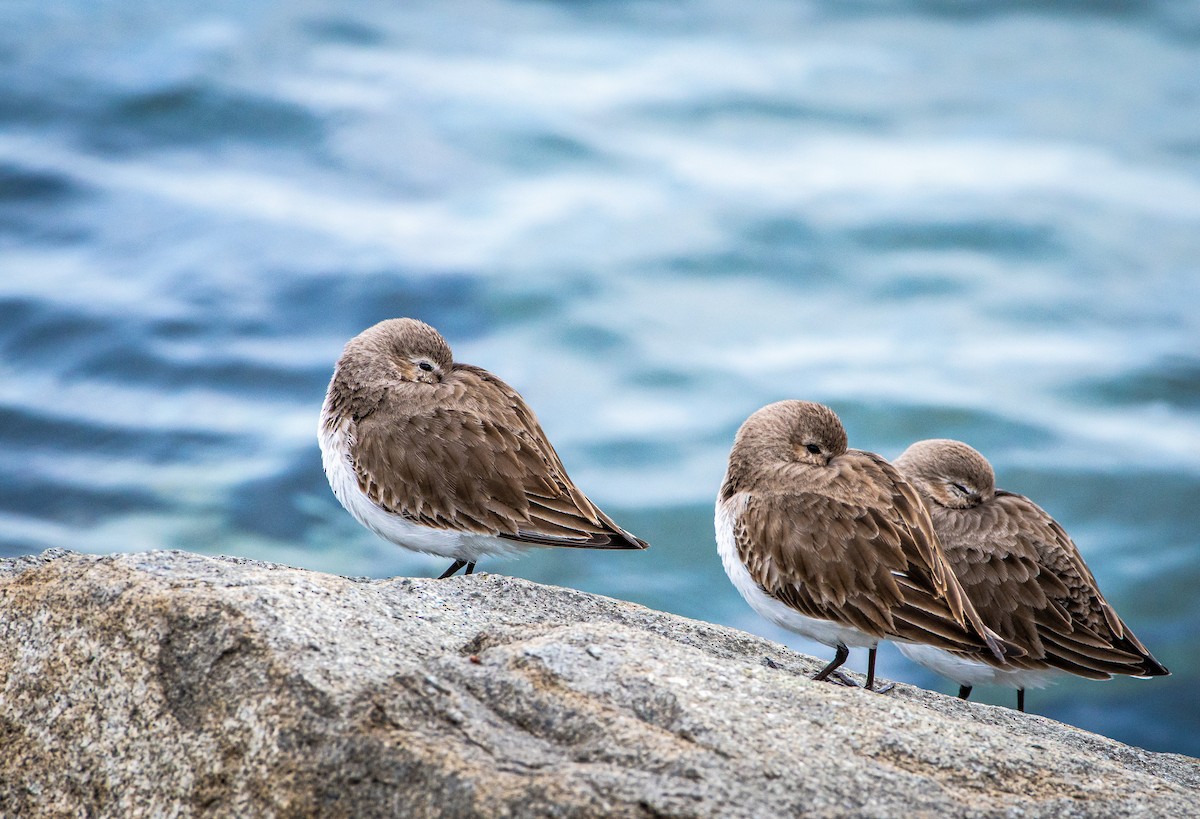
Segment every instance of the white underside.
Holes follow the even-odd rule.
[[[483,556],[511,556],[525,551],[528,547],[517,542],[495,536],[435,529],[414,523],[379,507],[361,491],[350,459],[349,434],[350,421],[345,421],[334,430],[327,432],[323,423],[319,429],[319,440],[324,470],[334,494],[351,515],[364,526],[379,536],[405,549],[473,563]]]
[[[857,629],[827,620],[812,618],[799,613],[782,602],[766,594],[750,574],[738,555],[734,534],[734,522],[736,515],[744,505],[748,496],[740,494],[725,502],[718,501],[716,506],[715,526],[718,549],[726,574],[741,595],[758,614],[774,624],[829,646],[865,647],[874,648],[879,639]]]
[[[1028,670],[1022,669],[1005,670],[959,656],[943,649],[917,644],[896,644],[900,651],[912,661],[961,685],[995,685],[1016,688],[1042,688],[1067,675],[1064,671],[1053,669]]]

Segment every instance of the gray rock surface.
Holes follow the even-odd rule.
[[[1200,816],[1200,760],[1143,751],[1033,715],[958,700],[903,685],[885,696],[806,679],[821,663],[750,635],[596,596],[496,575],[378,581],[350,579],[250,561],[165,552],[99,557],[58,551],[0,563],[0,812],[4,816],[907,816]]]

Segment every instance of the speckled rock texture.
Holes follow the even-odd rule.
[[[882,695],[806,679],[821,663],[747,634],[584,593],[487,574],[449,579],[350,579],[256,562],[169,551],[102,557],[56,551],[0,564],[0,816],[213,816],[228,817],[521,816],[1200,816],[1200,760],[1139,750],[1053,721],[902,686]]]

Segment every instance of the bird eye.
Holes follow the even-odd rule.
[[[430,362],[422,360],[418,363],[418,367],[422,370],[427,372],[431,372],[434,370],[434,366]]]
[[[804,446],[808,452],[812,454],[821,454],[821,449],[819,445],[811,443]]]
[[[970,494],[967,488],[961,484],[957,483],[952,483],[951,486],[961,494],[966,495]]]

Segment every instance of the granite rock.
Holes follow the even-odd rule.
[[[1200,760],[1140,750],[1045,718],[951,698],[903,685],[883,695],[807,679],[822,663],[748,634],[585,593],[485,573],[448,579],[351,579],[241,559],[162,551],[105,557],[55,551],[0,564],[0,816],[401,816],[1177,816],[1200,815]]]

